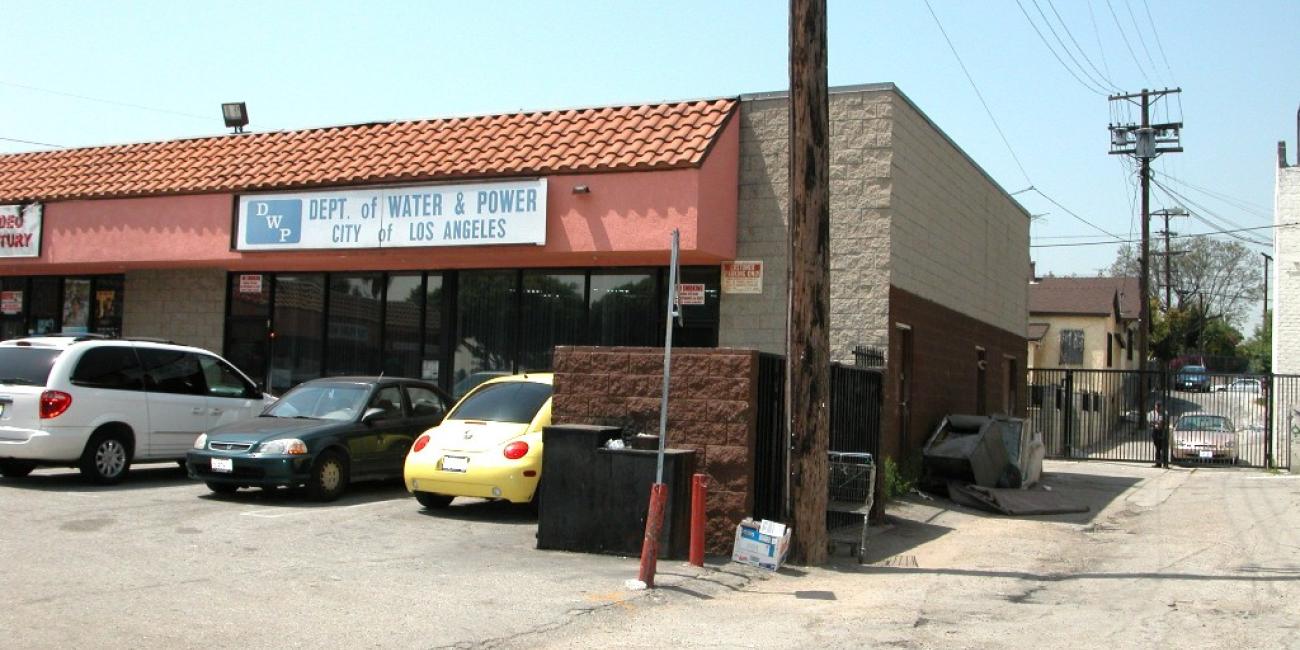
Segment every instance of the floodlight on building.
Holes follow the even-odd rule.
[[[233,129],[233,133],[243,133],[243,127],[249,123],[248,114],[245,102],[222,103],[222,112],[225,126]]]

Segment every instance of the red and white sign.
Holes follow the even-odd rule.
[[[701,283],[684,283],[678,285],[678,304],[685,306],[697,306],[706,304],[705,291],[705,285]]]
[[[23,291],[4,291],[0,293],[0,313],[7,315],[16,315],[22,313],[23,295]]]
[[[0,257],[39,257],[42,227],[42,204],[30,204],[28,205],[0,205]]]
[[[263,276],[260,274],[241,274],[239,277],[239,293],[253,293],[260,294],[263,290]]]
[[[722,263],[721,270],[722,292],[733,294],[761,294],[763,290],[763,261],[732,261]]]

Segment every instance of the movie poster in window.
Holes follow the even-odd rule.
[[[88,319],[90,307],[90,280],[70,278],[65,280],[63,308],[63,331],[70,333],[88,333]]]

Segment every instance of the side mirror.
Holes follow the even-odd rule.
[[[361,421],[364,423],[370,423],[384,418],[385,412],[383,409],[373,407],[367,409],[363,414]]]

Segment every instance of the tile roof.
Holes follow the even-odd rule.
[[[483,177],[662,169],[699,166],[735,108],[736,99],[711,100],[367,124],[291,131],[220,136],[159,142],[0,155],[0,202],[204,193]]]
[[[1050,329],[1050,324],[1044,323],[1028,323],[1027,340],[1032,341],[1041,341]]]
[[[1140,308],[1140,295],[1138,277],[1044,277],[1029,286],[1029,312],[1036,313],[1095,315],[1108,315],[1115,312],[1117,307],[1121,318],[1137,319]]]

